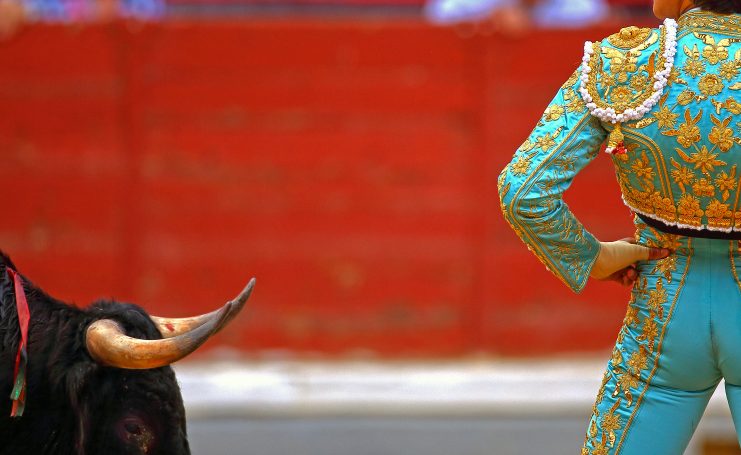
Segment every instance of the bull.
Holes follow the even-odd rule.
[[[222,328],[242,309],[254,286],[254,278],[237,297],[216,311],[191,318],[170,319],[152,316],[135,304],[112,301],[98,301],[83,309],[65,303],[50,296],[19,273],[8,256],[0,253],[0,454],[99,455],[133,454],[160,455],[185,455],[190,453],[183,402],[174,372],[169,365],[191,353]],[[20,303],[25,300],[31,318],[23,317]],[[27,322],[26,338],[22,327],[25,318]]]

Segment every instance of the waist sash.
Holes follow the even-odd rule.
[[[724,232],[705,229],[695,229],[685,228],[669,225],[659,220],[654,219],[644,215],[637,214],[640,219],[648,225],[663,232],[676,235],[714,239],[741,240],[741,231]]]

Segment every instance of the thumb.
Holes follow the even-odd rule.
[[[663,248],[648,247],[624,241],[616,241],[604,244],[609,252],[614,261],[621,264],[628,265],[640,260],[655,260],[667,257],[670,253],[669,249]]]
[[[650,257],[650,248],[630,242],[620,240],[616,241],[602,243],[603,249],[606,256],[615,266],[619,265],[623,267],[634,263],[640,260],[648,260]]]
[[[650,248],[625,241],[620,240],[611,242],[600,242],[600,251],[590,274],[595,278],[601,279],[634,263],[641,260],[646,260],[650,258],[652,253]]]
[[[641,257],[641,259],[655,260],[660,259],[667,257],[671,254],[670,250],[665,248],[643,247],[642,248],[648,249],[648,257]],[[635,244],[637,243],[634,237],[628,237],[618,240],[620,241]]]

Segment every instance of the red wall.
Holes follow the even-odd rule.
[[[506,226],[497,207],[496,176],[531,129],[550,98],[579,62],[583,40],[603,38],[610,30],[542,32],[517,40],[489,37],[461,38],[454,30],[438,29],[410,20],[305,20],[240,22],[184,22],[150,25],[117,24],[95,28],[33,28],[0,45],[0,175],[5,204],[0,221],[0,247],[12,255],[19,268],[53,295],[84,305],[96,297],[109,296],[136,301],[159,315],[178,316],[209,310],[235,295],[252,274],[259,279],[250,309],[218,341],[253,353],[283,348],[309,355],[451,356],[479,352],[507,355],[536,355],[607,348],[614,340],[629,291],[610,283],[592,283],[582,295],[574,295],[542,267]],[[620,202],[609,159],[602,156],[579,177],[566,199],[586,226],[600,238],[613,239],[632,234],[630,216]]]

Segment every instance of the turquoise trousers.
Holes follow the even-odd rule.
[[[671,248],[675,253],[663,260],[638,262],[639,278],[633,288],[626,316],[602,382],[588,427],[582,455],[682,455],[716,386],[724,377],[727,396],[737,432],[741,427],[741,263],[738,241],[670,236],[642,225],[635,236],[640,244]]]

